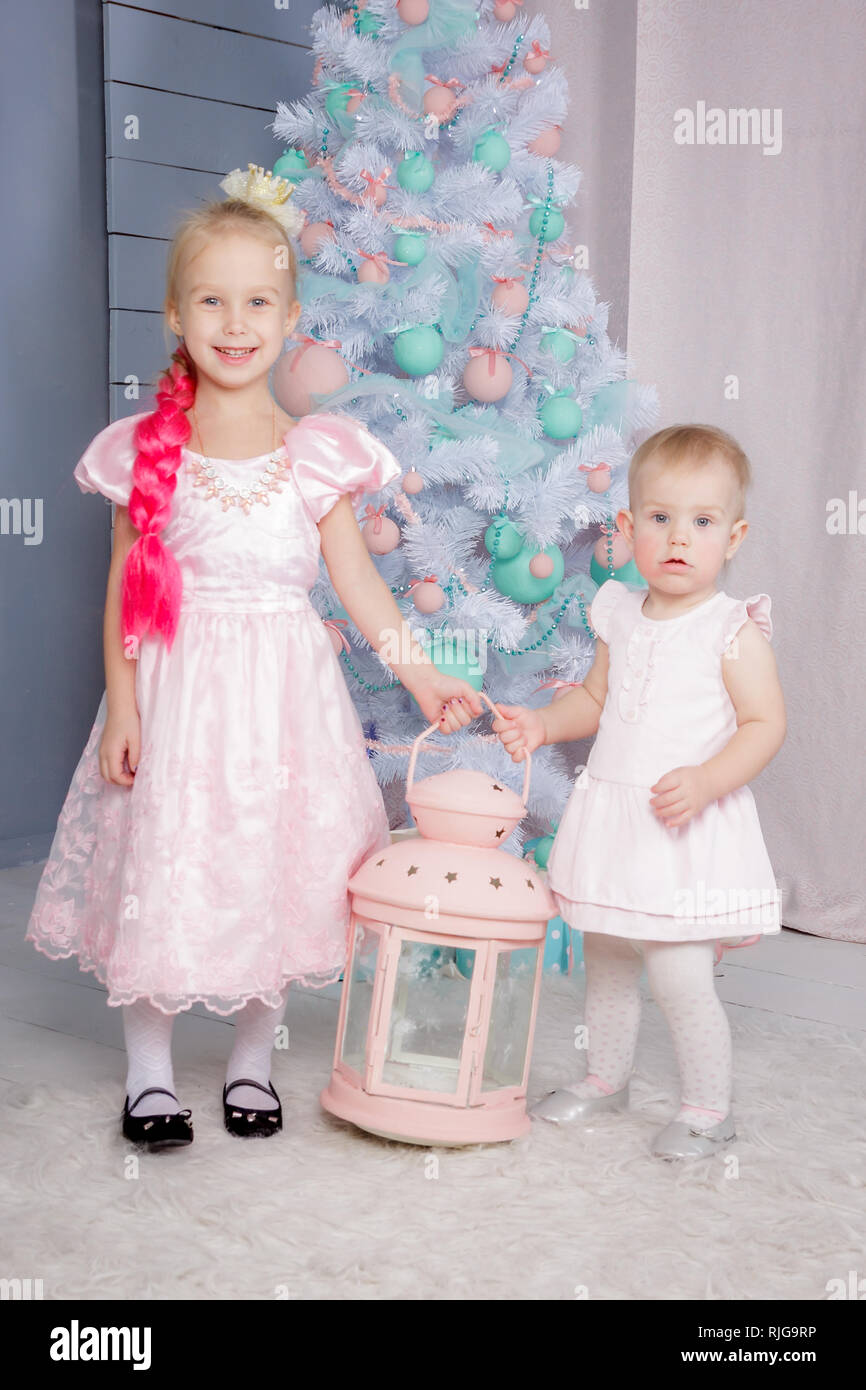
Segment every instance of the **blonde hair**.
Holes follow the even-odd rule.
[[[734,438],[725,431],[715,426],[699,424],[681,424],[669,426],[656,432],[640,445],[631,459],[628,477],[630,507],[635,496],[637,479],[642,469],[651,458],[657,457],[668,467],[699,467],[714,457],[721,457],[729,466],[737,479],[737,519],[744,517],[746,491],[752,480],[751,466],[748,457]]]
[[[159,537],[170,519],[182,448],[192,432],[185,412],[194,405],[198,374],[184,342],[171,354],[172,362],[157,382],[155,408],[138,421],[132,437],[137,451],[132,470],[132,488],[128,504],[129,518],[140,533],[126,556],[123,578],[121,620],[124,644],[132,636],[136,642],[149,633],[162,638],[170,649],[176,632],[183,588],[181,572],[175,557]],[[165,309],[172,303],[176,308],[183,256],[194,237],[218,235],[225,232],[243,231],[287,248],[286,266],[291,276],[291,291],[296,298],[297,259],[289,236],[281,224],[267,212],[238,198],[211,202],[185,216],[175,232],[167,263]],[[164,334],[169,326],[163,318]]]

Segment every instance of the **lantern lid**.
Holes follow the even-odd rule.
[[[407,795],[410,806],[416,805],[438,810],[466,812],[482,816],[499,816],[517,822],[526,814],[527,808],[519,795],[503,783],[483,772],[470,769],[456,769],[428,777],[414,783]]]
[[[473,918],[485,923],[520,921],[546,922],[558,912],[547,885],[524,859],[497,849],[486,849],[416,836],[399,841],[370,856],[347,882],[352,894],[375,903],[417,911],[420,923],[436,933],[436,914]],[[457,773],[441,774],[453,778]]]

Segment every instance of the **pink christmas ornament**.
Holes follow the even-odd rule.
[[[407,25],[416,26],[426,22],[429,15],[429,5],[428,0],[397,0],[396,8],[400,19]]]
[[[632,557],[632,550],[622,533],[617,530],[613,535],[612,544],[612,560],[614,568],[619,568],[626,564]],[[603,534],[594,547],[594,556],[597,562],[602,568],[606,569],[608,562],[608,537]]]
[[[428,575],[422,580],[411,580],[408,590],[411,594],[413,602],[418,611],[425,614],[431,614],[437,612],[443,607],[445,600],[444,592],[436,581],[437,575]]]
[[[557,678],[552,678],[542,683],[535,688],[535,693],[542,690],[549,689],[553,690],[552,700],[554,701],[568,695],[572,689],[582,683],[576,682],[567,682]]]
[[[348,383],[349,377],[345,364],[334,349],[340,346],[339,340],[330,340],[324,343],[302,334],[301,345],[282,355],[273,369],[273,391],[278,403],[291,416],[298,419],[314,410],[310,392],[327,396]]]
[[[367,503],[361,530],[369,553],[380,555],[391,553],[399,545],[401,537],[399,528],[391,519],[384,516],[385,508],[384,504],[377,509]]]
[[[522,315],[529,303],[529,293],[522,281],[514,277],[507,277],[493,276],[496,286],[492,293],[492,302],[497,308],[510,315]]]
[[[384,252],[378,253],[368,253],[356,248],[357,253],[362,259],[357,276],[359,283],[368,283],[385,284],[390,280],[390,272],[388,268],[389,259]]]
[[[538,40],[533,40],[530,52],[524,57],[523,64],[525,70],[531,74],[536,75],[543,71],[550,56],[550,52],[542,47]]]
[[[529,563],[529,571],[535,578],[542,579],[550,578],[549,577],[553,570],[553,561],[550,556],[542,552],[533,556]]]
[[[515,18],[519,6],[523,5],[523,0],[496,0],[493,11],[494,18],[500,22],[508,22]]]
[[[302,230],[300,236],[300,244],[305,256],[309,258],[315,256],[323,243],[335,239],[334,223],[327,221],[317,221],[307,224]]]
[[[432,74],[426,74],[426,80],[435,84],[426,91],[423,100],[423,108],[425,113],[435,115],[440,122],[447,122],[452,118],[457,108],[456,89],[461,85],[458,79],[453,78],[445,82]]]
[[[463,371],[463,383],[469,395],[480,402],[489,403],[502,399],[507,393],[513,383],[513,373],[510,365],[504,354],[498,350],[479,347],[470,349],[470,359]]]
[[[422,491],[424,487],[424,480],[421,474],[413,468],[402,477],[402,488],[403,492],[409,495],[416,495]]]
[[[586,465],[580,465],[578,470],[586,474],[587,487],[595,493],[605,493],[610,486],[611,476],[610,466],[604,462],[594,466]]]
[[[386,179],[391,172],[390,166],[386,166],[378,175],[374,175],[371,171],[365,168],[360,171],[360,177],[366,181],[367,187],[363,195],[363,200],[371,199],[375,206],[383,206],[387,199],[387,190],[385,184]]]
[[[555,125],[545,130],[529,143],[528,148],[531,152],[544,157],[550,157],[556,154],[560,147],[561,139],[561,126]]]

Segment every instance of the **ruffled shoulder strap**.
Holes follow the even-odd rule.
[[[114,421],[98,433],[85,450],[75,467],[73,476],[82,492],[99,492],[119,505],[127,506],[132,488],[132,470],[138,451],[133,441],[136,424],[149,412],[141,412]]]
[[[755,621],[760,630],[768,641],[772,640],[771,599],[767,594],[760,593],[742,600],[730,599],[723,621],[721,645],[723,651],[727,649],[741,628],[750,618]]]
[[[380,490],[400,476],[404,471],[391,451],[362,424],[352,417],[323,412],[309,414],[285,433],[284,440],[292,466],[292,474],[310,514],[317,524],[343,494],[355,496]]]
[[[598,590],[591,604],[590,619],[592,626],[598,635],[607,644],[610,640],[610,620],[614,611],[632,591],[622,582],[612,578],[605,581]]]

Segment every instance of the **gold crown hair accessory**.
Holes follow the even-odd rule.
[[[290,205],[288,200],[296,185],[288,180],[276,175],[260,166],[249,163],[246,172],[239,168],[232,170],[219,184],[229,197],[239,199],[268,212],[283,226],[289,236],[296,236],[304,226],[304,216],[300,210]]]

